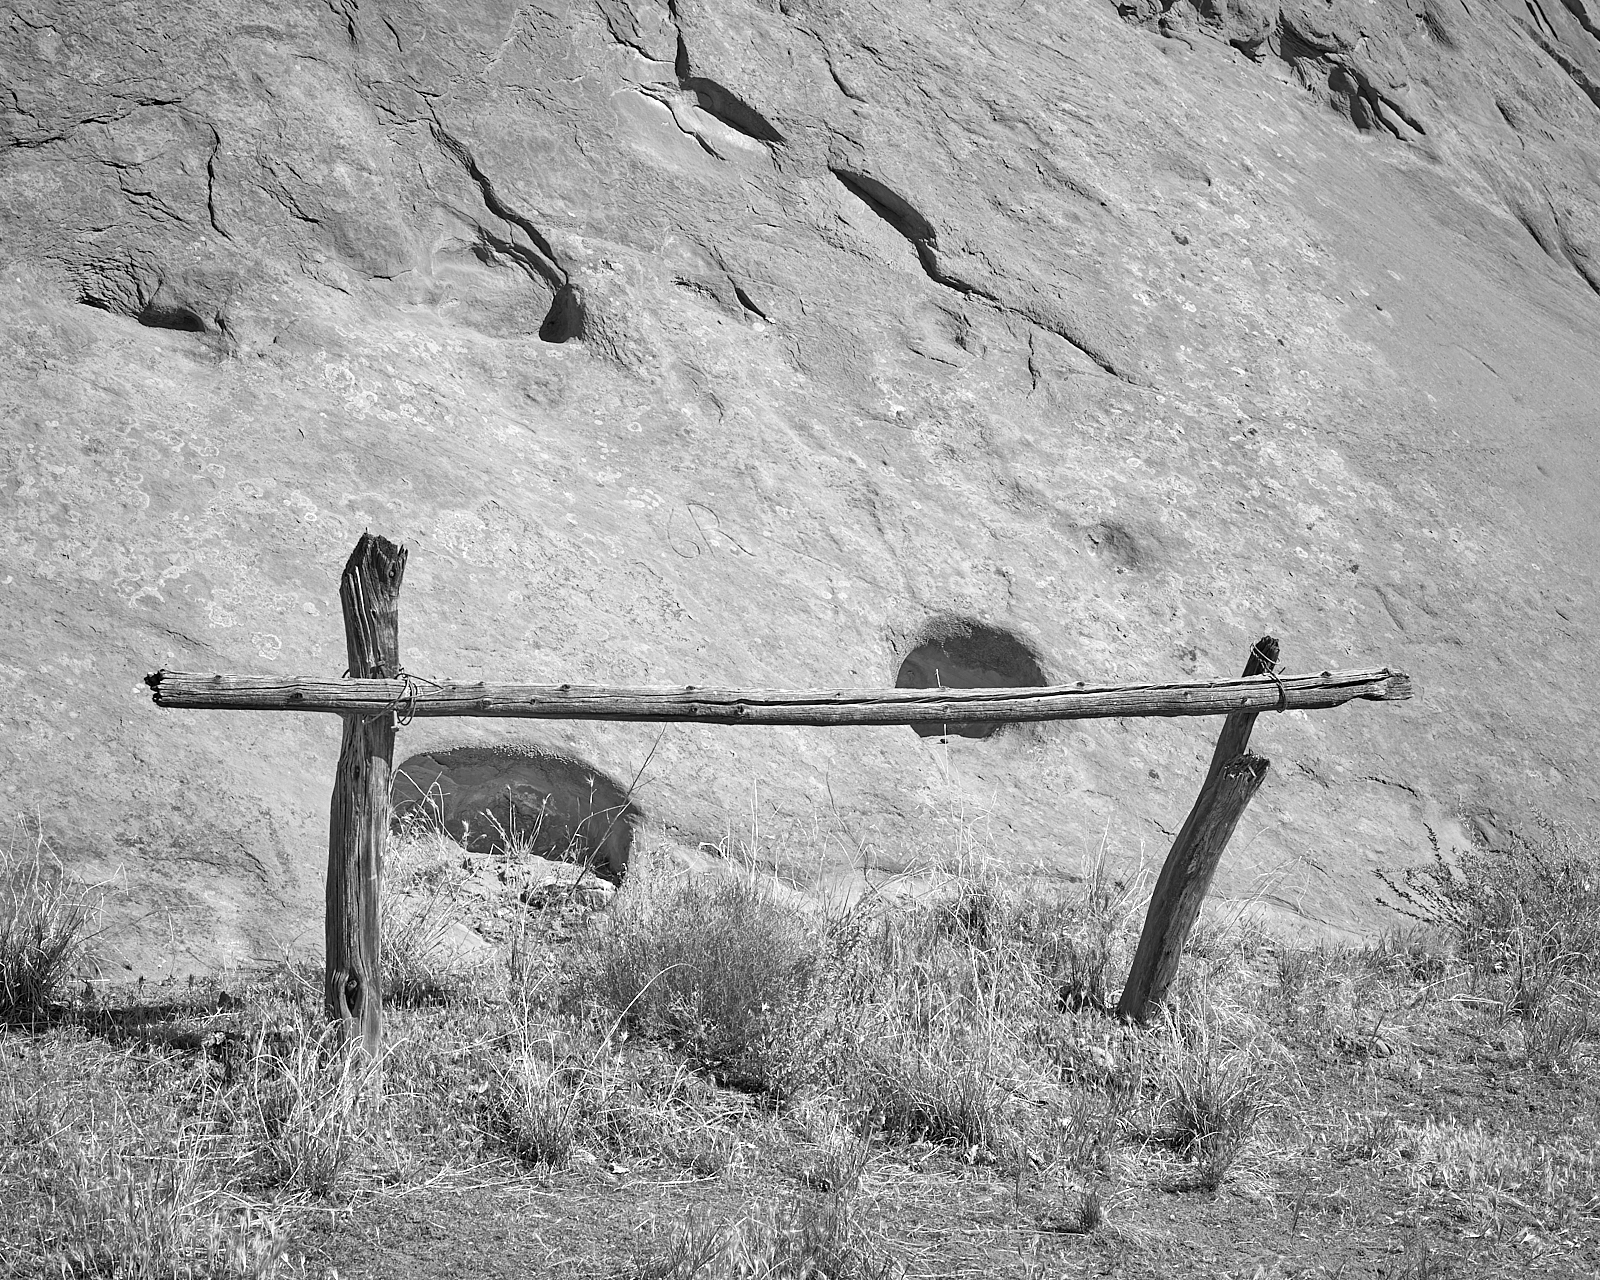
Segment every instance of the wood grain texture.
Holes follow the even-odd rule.
[[[1246,751],[1258,712],[1250,711],[1237,711],[1228,715],[1220,732],[1206,776],[1201,787],[1202,791],[1224,765]],[[1252,648],[1242,674],[1245,679],[1275,673],[1280,653],[1280,645],[1277,638],[1263,635]]]
[[[1183,948],[1229,839],[1269,768],[1268,760],[1246,753],[1226,762],[1207,782],[1178,835],[1158,878],[1127,982],[1117,1009],[1123,1019],[1143,1022],[1163,1000],[1177,973]]]
[[[681,687],[645,688],[564,685],[432,683],[406,680],[245,677],[164,671],[146,677],[159,707],[190,709],[289,711],[359,715],[398,712],[405,718],[449,716],[823,726],[936,724],[947,722],[1009,722],[1150,716],[1197,716],[1329,708],[1355,700],[1399,701],[1413,696],[1409,675],[1384,668],[1275,677],[1255,676],[1200,682],[981,689],[901,689],[854,691],[802,691]]]
[[[325,1004],[327,1017],[341,1026],[345,1042],[376,1058],[382,1044],[382,999],[379,912],[383,851],[390,820],[390,782],[395,732],[392,712],[354,709],[344,715],[343,736],[331,802],[325,925]],[[351,677],[389,678],[399,673],[398,597],[406,561],[405,549],[364,532],[346,565],[339,587]]]

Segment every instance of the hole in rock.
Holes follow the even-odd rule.
[[[1047,683],[1038,657],[1031,647],[1009,631],[969,618],[947,615],[933,619],[922,629],[922,639],[903,659],[895,680],[897,688],[934,688],[1041,687]],[[1004,726],[984,723],[927,723],[912,726],[920,737],[961,736],[980,739],[992,736]]]
[[[563,343],[580,336],[583,329],[585,317],[581,295],[571,283],[563,285],[557,290],[549,310],[539,330],[539,339],[551,343]]]
[[[521,858],[532,856],[584,863],[609,880],[620,881],[626,870],[636,824],[644,815],[619,782],[575,757],[533,750],[496,747],[462,747],[411,756],[394,771],[393,802],[396,821],[419,812],[436,818],[449,834],[472,852]]]
[[[185,332],[205,333],[211,328],[196,312],[182,304],[159,302],[153,300],[140,311],[136,318],[138,323],[146,327],[159,328]]]

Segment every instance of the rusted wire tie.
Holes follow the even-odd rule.
[[[414,720],[419,685],[425,684],[435,689],[442,687],[439,683],[427,678],[411,674],[401,667],[394,677],[404,682],[402,690],[387,706],[393,717],[393,727],[397,729],[408,725]],[[406,709],[402,712],[400,708],[403,703]]]
[[[1280,714],[1287,710],[1288,699],[1287,688],[1275,664],[1268,664],[1264,673],[1271,676],[1276,683],[1279,693],[1279,704],[1275,710]]]

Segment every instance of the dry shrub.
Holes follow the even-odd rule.
[[[1398,879],[1380,872],[1380,877],[1398,900],[1402,914],[1449,933],[1461,957],[1479,974],[1526,974],[1537,980],[1548,974],[1592,972],[1600,968],[1600,861],[1590,841],[1565,828],[1546,823],[1532,836],[1518,836],[1506,850],[1472,849],[1452,865],[1435,846],[1432,863],[1404,870]]]
[[[1600,1028],[1595,992],[1600,985],[1600,859],[1591,840],[1548,822],[1533,835],[1516,837],[1506,851],[1470,850],[1453,866],[1436,847],[1432,863],[1382,880],[1399,901],[1401,912],[1448,932],[1475,979],[1498,987],[1504,1013],[1523,1021],[1527,1062],[1544,1070],[1558,1071],[1575,1067]]]
[[[827,944],[820,917],[781,895],[775,885],[749,873],[664,879],[619,895],[598,945],[595,964],[581,977],[577,986],[637,1033],[669,1042],[697,1065],[732,1085],[783,1095],[795,1091],[812,1071],[827,999],[819,983]]]

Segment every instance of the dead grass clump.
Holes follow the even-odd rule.
[[[1264,1050],[1258,1045],[1229,1045],[1205,1019],[1169,1013],[1162,1034],[1161,1055],[1155,1078],[1163,1138],[1196,1160],[1198,1185],[1204,1190],[1217,1189],[1270,1105],[1271,1093]]]
[[[294,1025],[273,1035],[259,1036],[235,1097],[229,1099],[251,1136],[257,1180],[264,1189],[302,1193],[316,1199],[335,1199],[346,1191],[373,1129],[374,1110],[382,1103],[377,1084],[382,1065],[342,1051],[336,1026],[315,1030]]]
[[[46,1016],[93,941],[101,896],[91,888],[74,883],[54,859],[41,834],[35,834],[29,839],[13,837],[9,849],[0,856],[0,1024],[32,1024]]]
[[[638,1280],[822,1280],[901,1280],[906,1271],[888,1252],[877,1233],[865,1226],[856,1209],[852,1188],[820,1194],[800,1193],[776,1203],[753,1204],[723,1222],[699,1213],[674,1233],[666,1249],[637,1268]]]
[[[784,1095],[794,1092],[812,1072],[828,998],[819,985],[827,942],[818,916],[781,895],[775,885],[751,873],[666,879],[618,896],[594,960],[574,988],[610,1011],[633,1032],[671,1043],[693,1063],[731,1085]]]

